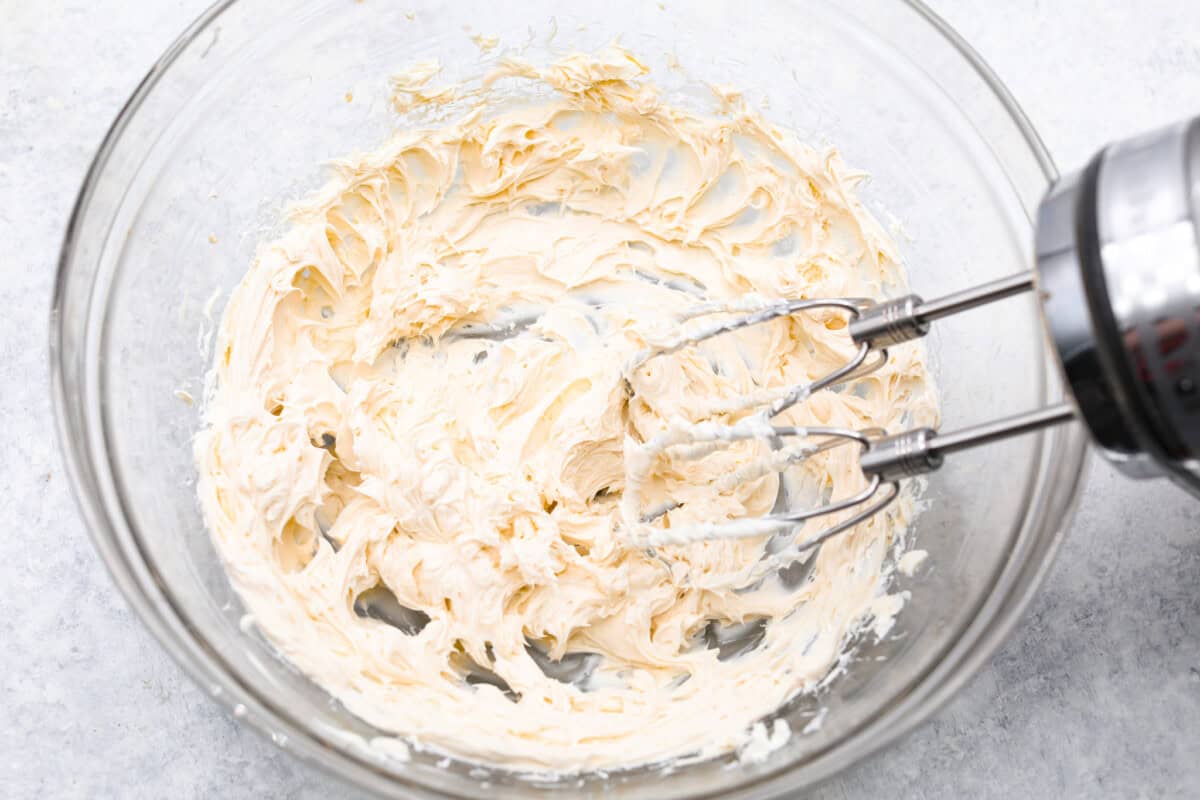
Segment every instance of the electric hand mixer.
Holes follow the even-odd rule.
[[[857,444],[866,485],[858,494],[820,507],[676,529],[653,526],[675,503],[637,512],[643,524],[637,537],[649,547],[708,538],[738,538],[777,532],[818,517],[838,514],[839,520],[790,547],[792,553],[808,550],[883,510],[899,493],[900,481],[937,470],[949,454],[1073,420],[1082,421],[1102,454],[1130,477],[1165,477],[1200,496],[1200,122],[1198,118],[1104,148],[1083,171],[1059,180],[1040,203],[1036,224],[1035,270],[930,301],[914,295],[878,302],[855,298],[783,300],[697,307],[686,319],[722,314],[724,318],[642,356],[635,365],[724,333],[789,315],[825,310],[847,315],[846,333],[857,347],[853,360],[826,375],[763,400],[748,397],[745,406],[756,411],[733,423],[703,423],[682,436],[668,433],[648,445],[649,456],[668,451],[701,455],[727,442],[757,438],[770,439],[778,455],[759,471],[784,468],[832,447]],[[933,322],[1028,290],[1038,293],[1047,330],[1073,401],[946,433],[923,427],[887,436],[882,431],[772,425],[771,418],[814,394],[864,375],[886,363],[888,348],[924,336]],[[789,440],[803,440],[802,445],[780,445]]]

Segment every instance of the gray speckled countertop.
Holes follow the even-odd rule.
[[[161,51],[206,5],[205,0],[45,0],[0,2],[0,244],[0,413],[8,453],[0,470],[0,515],[5,543],[0,569],[0,795],[8,797],[234,798],[347,796],[341,786],[297,762],[228,717],[182,675],[127,608],[94,554],[76,511],[51,436],[46,321],[57,248],[72,201],[94,149],[123,101]],[[1125,482],[1102,464],[1094,464],[1087,491],[1057,564],[1011,640],[958,698],[903,742],[818,791],[821,798],[913,797],[936,798],[1196,796],[1200,791],[1200,507],[1169,486]],[[1021,102],[1061,167],[1077,166],[1108,139],[1200,111],[1200,4],[1195,0],[937,0],[933,5],[976,46]]]

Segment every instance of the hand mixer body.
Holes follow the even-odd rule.
[[[1107,147],[1083,170],[1058,181],[1039,208],[1036,245],[1038,281],[1047,329],[1082,419],[1104,456],[1133,478],[1167,476],[1195,494],[1200,492],[1200,117]]]

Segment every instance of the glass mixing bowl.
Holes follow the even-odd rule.
[[[793,738],[761,765],[739,765],[730,756],[664,773],[645,768],[549,783],[418,752],[406,763],[367,743],[378,734],[279,659],[256,631],[241,629],[241,603],[228,582],[199,514],[190,442],[200,418],[184,392],[199,399],[210,360],[204,337],[260,241],[277,229],[280,206],[320,183],[322,161],[379,143],[396,123],[386,105],[386,76],[421,59],[439,58],[451,78],[483,71],[487,59],[467,36],[490,33],[535,59],[551,50],[596,49],[615,38],[645,59],[674,102],[703,106],[700,80],[740,87],[773,120],[815,143],[836,143],[849,163],[873,174],[861,195],[884,221],[893,220],[914,288],[929,296],[1026,269],[1031,262],[1031,214],[1055,171],[1026,119],[977,56],[942,22],[915,1],[859,0],[851,11],[822,1],[646,3],[632,0],[585,4],[524,0],[518,6],[480,0],[385,2],[244,0],[220,3],[183,34],[151,71],[112,126],[86,178],[63,245],[51,322],[58,431],[78,499],[99,550],[124,594],[172,655],[216,700],[287,749],[366,789],[388,796],[457,796],[502,791],[510,796],[607,792],[626,797],[773,796],[811,786],[912,728],[961,687],[997,647],[1048,567],[1079,484],[1086,447],[1076,425],[958,455],[929,482],[914,536],[931,560],[918,577],[896,579],[913,594],[891,636],[862,643],[853,667],[817,698],[800,698],[780,711],[799,732],[817,707],[829,707],[822,728]],[[1053,400],[1062,392],[1046,357],[1036,303],[1026,296],[938,324],[930,338],[947,426],[982,421]],[[690,83],[666,65],[673,54],[694,78]]]

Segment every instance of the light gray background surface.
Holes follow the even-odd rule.
[[[47,311],[60,238],[84,170],[114,115],[157,56],[206,5],[205,0],[0,1],[0,420],[4,449],[0,470],[0,791],[3,797],[239,798],[351,796],[340,785],[294,760],[225,715],[182,675],[126,607],[89,545],[53,444],[47,368]],[[1200,794],[1200,507],[1169,486],[1128,483],[1097,462],[1065,547],[1039,596],[1006,646],[957,699],[905,741],[819,791],[820,798],[1194,797]],[[1107,140],[1200,111],[1200,0],[937,0],[932,4],[981,52],[1023,105],[1062,169],[1078,166]]]

